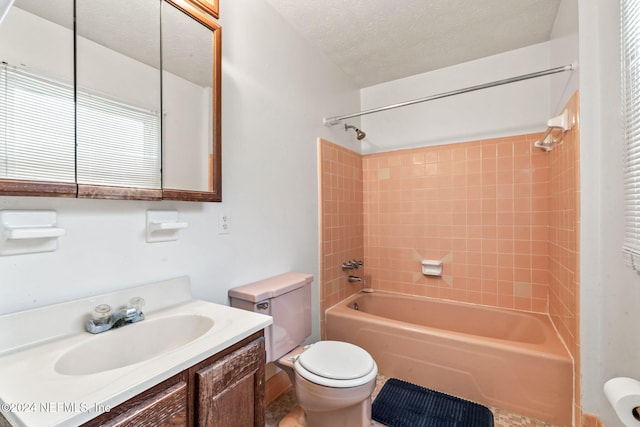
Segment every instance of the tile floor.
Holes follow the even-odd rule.
[[[287,416],[296,406],[296,401],[294,391],[290,390],[279,397],[267,407],[266,414],[266,423],[265,427],[278,427],[279,422],[286,418],[286,427],[297,427],[300,425],[295,422],[296,416]],[[495,427],[556,427],[545,422],[509,412],[501,409],[490,407],[494,415],[494,423]],[[376,387],[373,394],[374,400],[387,379],[382,375],[378,375]]]

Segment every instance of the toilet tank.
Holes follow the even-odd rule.
[[[311,283],[314,277],[309,274],[290,272],[231,289],[228,293],[230,300],[231,306],[272,316],[274,323],[265,329],[265,342],[267,362],[275,361],[305,341],[311,334]]]

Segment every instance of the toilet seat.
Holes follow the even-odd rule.
[[[337,341],[319,341],[300,354],[294,365],[295,371],[302,377],[316,384],[329,387],[339,388],[356,387],[367,383],[375,379],[377,374],[377,365],[371,356],[364,349],[349,343]]]

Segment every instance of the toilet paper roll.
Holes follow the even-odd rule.
[[[640,382],[634,379],[625,377],[618,377],[608,380],[604,385],[604,391],[607,398],[618,416],[625,426],[630,427],[640,427]]]

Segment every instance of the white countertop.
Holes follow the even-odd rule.
[[[0,317],[0,392],[0,409],[5,418],[15,426],[75,426],[89,420],[170,377],[234,344],[271,324],[271,317],[191,298],[188,278],[179,278],[103,295],[6,315]],[[56,361],[69,349],[115,331],[108,331],[95,335],[84,332],[84,326],[92,308],[103,301],[118,307],[117,301],[125,303],[133,296],[141,296],[148,304],[143,308],[146,318],[141,324],[156,319],[191,314],[212,318],[214,326],[191,342],[138,363],[93,374],[79,375],[63,375],[55,371]],[[137,323],[120,328],[135,328]]]

